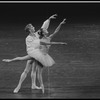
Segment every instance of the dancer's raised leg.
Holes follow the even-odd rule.
[[[1,61],[8,62],[21,61],[33,59],[28,55],[21,57],[16,57],[12,59],[4,59]]]

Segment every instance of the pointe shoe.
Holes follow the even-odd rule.
[[[33,84],[32,89],[41,89],[41,88],[35,85],[34,86]]]
[[[5,62],[10,62],[12,60],[6,59],[1,60]]]
[[[44,95],[44,85],[41,86],[42,92]]]

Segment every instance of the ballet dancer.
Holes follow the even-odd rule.
[[[54,35],[50,35],[50,39],[52,36]],[[56,33],[56,32],[57,31],[53,32]],[[32,61],[30,62],[33,63]],[[32,58],[30,59],[32,60]],[[14,61],[14,60],[13,59],[13,61]],[[9,62],[9,61],[8,60],[8,62]],[[32,66],[32,68],[33,68],[33,67]],[[38,70],[39,70],[39,69],[38,68]]]

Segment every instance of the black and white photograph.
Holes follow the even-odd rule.
[[[0,1],[0,99],[100,99],[100,2],[98,1],[39,1]]]

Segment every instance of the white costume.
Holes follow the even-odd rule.
[[[28,55],[32,57],[38,61],[46,67],[50,67],[51,66],[55,63],[53,59],[49,56],[47,52],[48,50],[47,49],[47,45],[40,45],[40,39],[38,37],[30,36],[31,35],[27,36],[26,41],[27,51]]]
[[[53,66],[51,65],[55,64],[55,62],[52,58],[52,57],[48,55],[48,52],[50,45],[42,45],[40,44],[40,40],[38,36],[37,37],[38,33],[34,33],[35,35],[36,36],[32,36],[28,35],[26,39],[27,52],[29,56],[33,57],[34,58],[46,67]],[[47,30],[49,26],[50,21],[48,18],[43,24],[41,28],[47,32],[49,32]],[[50,39],[45,38],[42,40],[50,42]]]

